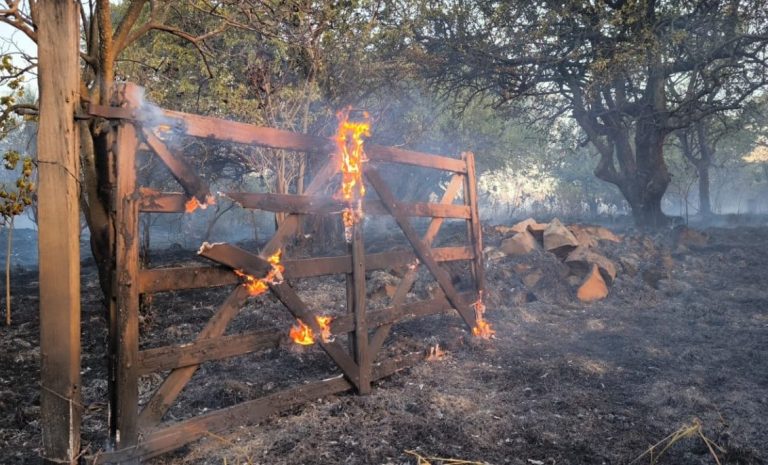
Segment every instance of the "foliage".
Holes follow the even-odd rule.
[[[492,2],[487,1],[437,2],[426,0],[416,3],[397,3],[389,19],[392,27],[404,22],[410,29],[401,45],[421,71],[445,96],[490,96],[498,108],[520,106],[535,120],[553,120],[566,113],[575,119],[600,156],[594,173],[600,178],[616,185],[631,205],[638,223],[664,223],[659,204],[670,180],[663,154],[663,143],[670,132],[712,114],[737,108],[766,84],[767,11],[762,0],[735,2],[642,1]]]

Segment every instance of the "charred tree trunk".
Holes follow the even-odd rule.
[[[662,212],[661,201],[671,180],[664,157],[663,144],[666,134],[651,122],[647,123],[638,122],[635,132],[634,144],[631,143],[626,131],[621,131],[613,134],[611,140],[613,147],[608,149],[608,157],[603,153],[595,173],[597,177],[617,186],[631,207],[633,218],[637,226],[645,228],[657,228],[665,226],[669,223],[669,218]],[[613,160],[614,152],[619,163],[617,168]]]
[[[712,215],[710,195],[710,167],[708,163],[697,166],[698,175],[699,201],[699,209],[700,213],[704,218]]]
[[[660,129],[655,117],[638,121],[636,129],[635,146],[637,169],[635,176],[626,176],[627,180],[635,186],[635,197],[630,201],[636,225],[654,228],[668,225],[669,218],[662,212],[661,203],[663,197],[671,180],[665,160],[663,146],[666,134]]]
[[[710,168],[712,164],[714,156],[714,144],[710,144],[709,139],[709,135],[704,121],[699,121],[696,125],[696,134],[698,141],[700,154],[698,162],[695,165],[697,169],[699,177],[699,190],[700,214],[706,218],[712,215],[710,199]]]
[[[711,205],[710,184],[710,169],[714,160],[715,148],[715,143],[710,141],[710,133],[706,125],[706,121],[698,121],[691,127],[677,132],[677,136],[679,141],[682,154],[696,169],[698,177],[699,205],[699,212],[701,216],[705,218],[712,215]]]

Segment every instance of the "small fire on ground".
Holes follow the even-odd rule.
[[[237,275],[243,278],[243,284],[246,288],[251,296],[257,296],[265,292],[269,289],[269,284],[276,285],[282,283],[283,279],[284,266],[280,263],[281,255],[281,250],[279,250],[266,259],[271,265],[271,269],[264,278],[259,278],[245,273],[239,270],[233,270]]]
[[[341,157],[341,165],[342,179],[341,192],[342,200],[348,205],[342,213],[342,218],[345,229],[345,239],[348,243],[352,241],[352,227],[355,223],[359,222],[363,215],[362,204],[362,199],[365,195],[365,187],[362,178],[363,174],[362,163],[367,161],[364,150],[364,137],[370,137],[370,118],[367,112],[363,112],[363,121],[349,121],[350,107],[337,114],[339,124],[335,140]]]
[[[191,196],[185,203],[185,213],[191,213],[198,209],[206,209],[210,205],[215,205],[215,198],[211,195],[207,195],[205,203],[200,203],[196,196]]]
[[[301,319],[297,319],[297,325],[292,326],[290,330],[289,335],[293,342],[302,345],[311,345],[315,343],[314,333],[312,329],[304,323]],[[321,339],[326,343],[331,341],[331,337],[330,326],[332,318],[328,316],[315,316],[316,320],[321,330]]]
[[[479,298],[473,305],[475,311],[476,321],[476,325],[472,329],[473,335],[484,339],[490,339],[495,333],[490,324],[484,319],[484,315],[486,308],[482,300],[482,294],[480,294]]]

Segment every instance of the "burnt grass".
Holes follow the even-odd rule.
[[[376,383],[371,395],[338,394],[301,405],[254,425],[215,435],[148,461],[152,464],[416,464],[418,460],[407,452],[493,464],[627,464],[665,436],[699,418],[704,434],[723,449],[717,453],[722,464],[764,464],[768,456],[768,227],[745,227],[736,229],[707,229],[707,245],[676,245],[665,232],[650,237],[629,231],[620,244],[600,243],[600,251],[616,262],[619,273],[606,300],[592,304],[578,303],[564,265],[551,254],[540,252],[517,258],[495,256],[487,261],[488,317],[497,335],[489,342],[472,338],[454,313],[398,324],[385,347],[386,356],[424,350],[437,344],[447,353],[440,359],[423,362]],[[13,276],[14,323],[0,331],[0,464],[38,463],[40,445],[38,283],[35,269],[15,269]],[[178,420],[337,373],[330,361],[318,347],[298,347],[285,340],[278,348],[238,358],[203,364],[165,419]],[[86,460],[106,447],[106,328],[94,266],[86,260],[83,269],[83,442]],[[142,348],[191,341],[227,294],[228,288],[158,294],[142,309]],[[286,334],[292,320],[272,297],[253,298],[230,326],[229,333],[272,328]],[[344,312],[344,278],[329,277],[295,283],[308,305],[336,315]],[[659,459],[664,464],[716,463],[700,438],[681,439]],[[373,273],[368,284],[372,308],[386,306],[385,285],[398,279],[387,273]],[[170,250],[159,253],[155,266],[194,257],[186,251]],[[141,378],[140,395],[144,402],[162,377],[154,375]],[[410,298],[426,298],[433,286],[425,275]],[[486,244],[495,247],[502,238],[487,227]]]

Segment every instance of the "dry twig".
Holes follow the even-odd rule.
[[[424,456],[413,450],[405,450],[406,454],[414,456],[417,460],[416,465],[421,465],[487,465],[486,462],[469,461],[461,459],[445,458],[430,456]],[[434,464],[431,462],[437,462]]]
[[[683,439],[694,437],[699,437],[704,442],[717,465],[722,465],[715,451],[716,448],[720,453],[726,452],[723,448],[719,446],[710,439],[704,435],[701,422],[698,418],[694,418],[691,424],[683,426],[647,449],[647,450],[627,464],[632,465],[636,463],[644,457],[649,456],[651,465],[656,464],[662,455],[673,445]],[[661,447],[661,449],[656,455],[655,451]]]

